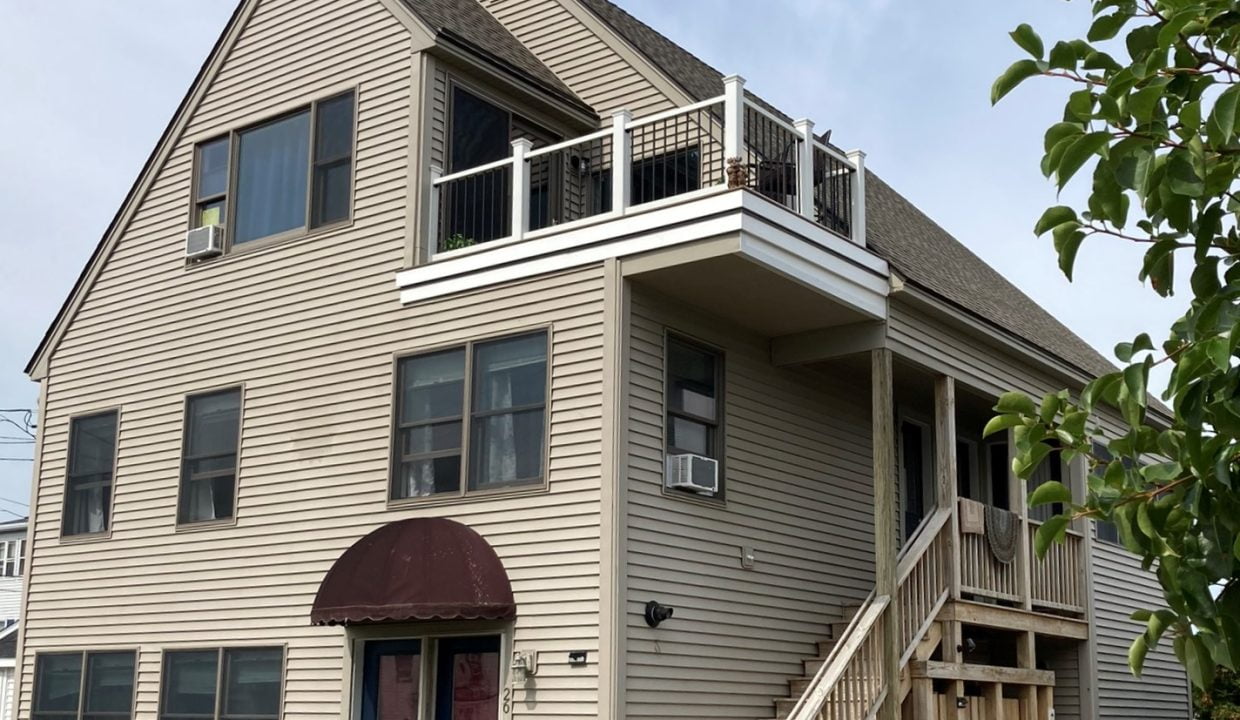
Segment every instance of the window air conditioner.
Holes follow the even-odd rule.
[[[665,463],[665,487],[669,489],[680,489],[705,494],[716,494],[719,488],[718,467],[718,460],[694,454],[667,455]]]
[[[223,227],[219,225],[209,225],[189,230],[186,235],[186,242],[185,255],[188,260],[195,260],[220,255],[223,251]]]

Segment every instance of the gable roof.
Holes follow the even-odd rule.
[[[873,173],[866,173],[867,245],[892,265],[910,283],[1043,350],[1091,377],[1114,371],[1114,365]],[[608,0],[577,0],[642,54],[690,96],[700,101],[723,93],[723,74]]]
[[[576,106],[592,117],[595,112],[475,0],[399,0],[434,34],[436,39],[452,43],[477,55],[502,61],[502,67],[533,81],[538,86]],[[72,314],[76,303],[91,284],[92,272],[107,259],[109,241],[120,229],[130,207],[138,198],[167,146],[174,138],[178,126],[188,112],[200,87],[207,79],[211,69],[230,36],[235,32],[251,0],[238,0],[236,6],[144,163],[130,188],[25,366],[24,372],[31,376],[54,343],[58,332]]]
[[[428,26],[438,41],[445,41],[461,46],[475,54],[500,62],[492,64],[501,69],[513,71],[563,99],[594,115],[592,108],[577,96],[570,88],[476,0],[403,0],[404,4]]]

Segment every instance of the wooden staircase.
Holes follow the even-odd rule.
[[[1036,669],[1035,632],[1039,622],[1053,628],[1071,621],[1014,608],[1004,608],[960,601],[956,520],[953,508],[939,510],[924,521],[897,559],[895,597],[872,595],[860,606],[843,608],[844,621],[831,624],[831,638],[817,643],[817,656],[803,660],[803,675],[789,680],[789,695],[773,699],[775,720],[866,720],[877,717],[886,701],[895,704],[887,716],[911,720],[1048,720],[1053,703],[1054,673]],[[970,609],[992,616],[990,631],[1017,633],[1017,668],[965,662],[962,628],[972,616]],[[896,673],[886,673],[884,652],[897,653]],[[884,638],[894,631],[895,648],[884,648]],[[985,621],[969,625],[983,633]]]

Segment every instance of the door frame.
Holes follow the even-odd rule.
[[[499,688],[501,695],[500,720],[512,716],[503,712],[504,694],[509,694],[508,705],[515,706],[510,663],[514,644],[514,622],[477,620],[475,621],[441,622],[346,627],[342,636],[343,654],[341,720],[361,720],[364,691],[364,673],[367,642],[416,640],[421,643],[422,666],[434,668],[430,674],[424,671],[420,684],[420,706],[418,710],[418,720],[433,720],[434,676],[438,661],[437,640],[441,638],[458,637],[500,636]]]

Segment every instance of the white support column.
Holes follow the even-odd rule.
[[[815,220],[814,196],[813,192],[814,184],[814,143],[813,122],[807,118],[794,121],[794,125],[800,138],[798,160],[798,201],[800,214],[812,220]]]
[[[631,203],[631,153],[632,139],[628,127],[633,118],[631,112],[625,108],[613,113],[611,148],[612,154],[612,185],[611,190],[612,212],[617,215],[625,214]]]
[[[530,188],[530,170],[525,156],[533,147],[532,142],[524,137],[512,141],[513,157],[511,212],[511,238],[520,241],[529,230],[529,219],[528,215]]]
[[[444,174],[443,169],[437,165],[432,165],[430,169],[430,184],[427,238],[424,251],[426,260],[432,258],[439,251],[440,235],[439,217],[440,209],[440,197],[441,189],[436,183]]]
[[[724,94],[725,99],[724,116],[724,156],[725,162],[733,158],[743,158],[744,152],[744,78],[738,75],[729,75],[723,79],[725,89]],[[726,184],[726,175],[724,180]]]
[[[860,150],[854,150],[847,153],[847,157],[856,169],[852,181],[852,229],[851,238],[853,242],[861,246],[866,246],[865,183],[865,153]]]

